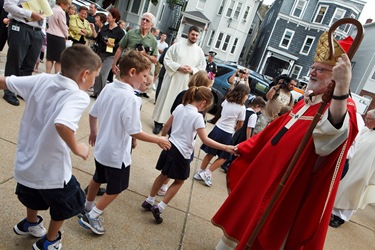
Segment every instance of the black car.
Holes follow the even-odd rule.
[[[237,68],[244,68],[233,64],[217,64],[218,71],[215,77],[215,81],[212,87],[212,91],[214,98],[214,106],[210,112],[216,112],[217,107],[221,104],[224,98],[230,87],[229,78],[236,72]],[[264,76],[254,71],[247,69],[249,73],[249,80],[250,94],[263,97],[266,100],[265,96],[269,89],[269,84],[270,86],[271,81]]]

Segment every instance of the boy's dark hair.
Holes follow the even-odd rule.
[[[79,44],[66,48],[62,53],[60,58],[61,66],[61,73],[62,75],[71,79],[75,79],[76,77],[81,71],[88,70],[91,72],[98,70],[102,66],[102,62],[99,56],[95,53],[93,51],[90,47],[84,45]]]
[[[209,79],[208,76],[207,72],[205,70],[201,70],[197,72],[197,73],[190,77],[188,85],[188,87],[197,86],[197,87],[202,86],[204,86],[209,87],[211,84],[212,86],[212,80]]]
[[[186,92],[183,97],[182,104],[186,106],[188,104],[190,104],[195,101],[195,102],[206,101],[206,108],[204,109],[208,110],[211,107],[213,98],[211,91],[208,87],[202,86],[198,87],[192,86],[194,87],[190,87]]]
[[[189,34],[191,31],[195,31],[199,33],[200,32],[198,27],[194,25],[190,27],[188,31]]]
[[[262,97],[258,96],[257,96],[247,103],[247,107],[254,107],[258,106],[263,109],[266,105],[266,103],[264,99]]]
[[[131,68],[135,68],[137,73],[139,73],[143,71],[143,70],[150,69],[151,65],[151,61],[145,56],[144,56],[138,51],[132,50],[128,50],[130,51],[125,52],[121,59],[120,60],[119,65],[120,73],[120,77],[122,77],[128,75],[129,71]]]
[[[244,96],[248,95],[250,92],[250,87],[245,84],[238,84],[234,89],[227,93],[226,98],[227,101],[229,102],[233,102],[237,104],[243,105],[243,102]]]

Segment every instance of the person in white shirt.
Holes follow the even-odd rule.
[[[21,202],[27,209],[27,217],[13,227],[15,233],[21,235],[31,235],[35,237],[42,237],[33,245],[33,249],[61,249],[61,234],[60,229],[64,221],[83,212],[85,196],[77,180],[72,174],[72,165],[70,157],[70,151],[86,160],[90,151],[85,143],[78,143],[75,134],[82,114],[90,103],[90,98],[85,91],[92,86],[101,66],[101,60],[88,46],[78,45],[66,49],[61,55],[61,73],[55,75],[47,74],[40,74],[32,76],[18,77],[14,76],[6,77],[0,77],[0,89],[7,89],[23,97],[26,104],[25,110],[20,125],[14,171],[14,176],[17,182],[16,194]],[[43,225],[43,218],[38,214],[38,210],[46,210],[50,208],[51,222],[47,233]]]
[[[215,141],[207,137],[204,120],[201,112],[208,108],[212,102],[213,97],[210,89],[204,86],[197,87],[192,85],[187,91],[184,96],[182,103],[175,109],[163,128],[162,135],[166,135],[171,127],[171,134],[169,139],[172,145],[171,150],[161,152],[156,168],[162,172],[155,180],[148,197],[141,205],[146,211],[151,211],[158,225],[163,222],[161,214],[168,204],[180,189],[186,179],[189,178],[191,157],[194,150],[195,139],[197,134],[203,142],[209,146],[232,154],[235,147],[222,144]],[[169,178],[174,180],[162,200],[158,205],[154,205],[156,194],[162,186]]]
[[[225,144],[231,144],[232,137],[233,133],[242,127],[246,116],[246,109],[244,105],[245,101],[247,100],[250,89],[246,84],[238,84],[235,88],[226,95],[226,100],[222,103],[222,107],[221,117],[213,129],[208,136],[215,141]],[[221,166],[226,160],[230,158],[230,154],[221,150],[217,150],[207,145],[203,144],[201,148],[206,154],[203,159],[199,171],[193,176],[197,180],[203,180],[206,185],[210,187],[212,184],[212,172]],[[218,158],[208,168],[208,165],[214,156],[218,156]]]
[[[132,137],[143,141],[155,143],[164,150],[168,150],[171,146],[167,138],[148,134],[142,131],[140,116],[142,100],[134,94],[134,88],[144,92],[150,69],[151,61],[140,52],[134,50],[130,50],[124,54],[120,62],[120,80],[115,80],[113,83],[107,84],[90,110],[90,131],[89,144],[96,147],[94,151],[96,170],[89,184],[85,206],[86,213],[79,219],[79,224],[95,233],[100,235],[106,233],[102,223],[101,215],[104,209],[114,201],[119,194],[128,187],[130,170],[131,158]],[[96,195],[102,183],[107,183],[106,191],[95,205]]]

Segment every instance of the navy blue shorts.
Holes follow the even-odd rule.
[[[98,183],[107,183],[106,190],[106,194],[111,195],[118,194],[122,192],[123,190],[127,189],[129,185],[130,169],[130,165],[126,168],[123,162],[122,164],[122,168],[121,169],[109,167],[104,165],[100,163],[95,159],[96,170],[95,171],[93,178],[94,181]]]
[[[60,221],[68,219],[75,216],[80,213],[84,212],[85,195],[81,188],[79,183],[73,175],[69,182],[63,186],[65,188],[49,189],[35,189],[27,187],[21,184],[17,183],[16,192],[21,203],[28,208],[34,210],[45,210],[50,209],[51,220]]]
[[[231,144],[232,138],[232,134],[226,132],[215,126],[211,132],[209,133],[208,137],[217,142],[220,143],[227,145],[233,145]],[[225,151],[219,150],[208,146],[204,144],[200,148],[205,152],[210,155],[216,156],[216,154],[219,158],[228,159],[231,157],[231,154]]]
[[[156,169],[161,170],[161,173],[171,179],[184,180],[185,180],[189,177],[190,171],[190,165],[191,159],[185,159],[183,156],[175,146],[171,142],[171,149],[169,150],[163,150],[160,155],[156,166]]]

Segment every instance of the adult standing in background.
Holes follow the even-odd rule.
[[[158,53],[159,51],[158,60],[156,64],[155,63],[154,80],[154,85],[157,81],[157,78],[160,72],[162,66],[163,66],[161,62],[159,60],[165,49],[169,47],[168,43],[165,41],[167,37],[168,36],[164,33],[160,35],[160,39],[158,40],[157,41]],[[161,85],[161,82],[160,83]]]
[[[59,72],[61,68],[60,60],[60,56],[62,52],[66,46],[66,39],[68,39],[68,27],[66,21],[66,12],[65,12],[70,5],[72,0],[56,0],[56,5],[52,9],[53,14],[48,18],[47,40],[46,69],[46,73],[51,73],[52,68],[54,63],[55,74]]]
[[[118,26],[117,22],[120,20],[121,16],[120,12],[115,8],[110,8],[107,16],[107,20],[108,24],[104,25],[101,29],[98,35],[97,39],[98,49],[98,53],[102,60],[102,67],[98,76],[95,78],[94,91],[93,95],[90,97],[97,98],[104,87],[105,87],[108,75],[111,70],[114,56],[119,45],[120,40],[123,38],[124,34],[123,30]]]
[[[88,37],[92,36],[92,31],[89,23],[86,18],[88,14],[88,8],[84,6],[80,6],[78,10],[78,14],[70,17],[69,26],[69,36],[73,43],[74,44],[80,43],[81,44],[86,44],[86,37]]]
[[[154,15],[147,12],[142,15],[141,21],[139,29],[133,29],[129,30],[120,42],[113,61],[112,68],[113,73],[116,74],[120,72],[117,66],[117,63],[119,60],[123,51],[124,50],[135,49],[139,51],[145,56],[153,63],[156,63],[158,54],[157,47],[157,42],[155,38],[151,33],[150,30],[154,23],[156,19]]]
[[[375,109],[374,109],[367,112],[365,119],[365,123],[366,127],[362,129],[355,143],[355,151],[353,156],[349,161],[349,169],[346,175],[340,182],[335,201],[331,220],[329,226],[336,228],[348,221],[357,209],[364,209],[369,204],[375,203]]]
[[[90,24],[90,26],[94,34],[94,30],[95,30],[98,34],[98,27],[96,27],[95,20],[95,19],[97,12],[97,7],[95,3],[91,3],[89,7],[89,9],[88,14],[86,19]],[[87,45],[91,47],[94,44],[95,40],[95,39],[92,34],[91,36],[87,37]],[[92,25],[94,25],[94,29],[92,27]]]
[[[19,4],[27,1],[21,0],[4,0],[4,10],[8,12],[8,16],[11,20],[9,24],[8,35],[8,49],[7,58],[4,75],[9,76],[13,75],[20,76],[24,76],[31,75],[34,69],[34,67],[40,53],[44,38],[42,31],[43,19],[45,18],[41,14],[19,7]],[[14,93],[8,90],[4,90],[4,94],[3,98],[12,105],[17,106],[19,105],[19,101],[16,97]],[[31,17],[31,21],[27,21],[30,19]]]
[[[155,125],[153,132],[154,134],[158,134],[161,130],[165,122],[169,119],[171,107],[175,99],[180,92],[187,89],[190,76],[201,70],[205,70],[206,66],[206,62],[203,50],[196,44],[199,34],[199,30],[197,26],[190,26],[188,33],[188,38],[174,44],[168,49],[164,59],[164,66],[166,70],[166,74],[164,77],[163,84],[160,91],[153,114],[153,118]]]
[[[0,0],[0,12],[1,10],[0,17],[0,51],[2,51],[6,43],[8,35],[8,30],[7,25],[8,24],[4,23],[4,19],[7,18],[8,13],[3,9],[4,1],[5,0]]]
[[[208,55],[206,69],[207,73],[208,73],[212,72],[214,75],[214,77],[217,73],[217,67],[215,61],[214,63],[214,58],[217,54],[217,53],[213,51],[209,51],[209,54]]]

